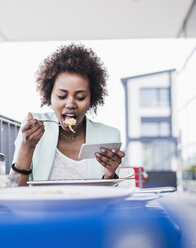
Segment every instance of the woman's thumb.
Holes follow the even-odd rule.
[[[33,119],[33,116],[31,112],[29,112],[27,118],[28,121]]]

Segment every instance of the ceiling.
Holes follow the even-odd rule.
[[[141,38],[176,38],[187,15],[193,0],[0,0],[0,41],[44,41],[53,40],[57,41],[66,40],[80,40],[103,39],[118,39]]]

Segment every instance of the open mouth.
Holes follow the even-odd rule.
[[[76,114],[72,114],[66,113],[67,114],[62,114],[62,118],[63,122],[67,119],[74,118],[72,119],[77,119],[77,115]]]

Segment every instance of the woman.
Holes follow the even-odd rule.
[[[73,45],[66,46],[62,46],[55,52],[45,60],[38,70],[36,79],[37,87],[41,97],[41,106],[45,105],[52,106],[53,113],[37,114],[28,113],[27,119],[23,122],[22,127],[15,142],[15,152],[12,167],[12,173],[20,173],[19,185],[27,185],[27,180],[41,180],[72,179],[101,178],[108,179],[117,177],[115,172],[125,154],[119,150],[115,150],[101,149],[101,153],[96,153],[96,159],[79,160],[78,155],[82,144],[87,143],[99,143],[120,141],[120,134],[118,130],[100,123],[94,122],[85,117],[88,110],[93,110],[96,114],[97,106],[103,104],[106,93],[106,81],[107,73],[99,58],[94,53],[91,49],[88,49],[81,45]],[[59,125],[54,122],[42,122],[42,120],[56,121]]]

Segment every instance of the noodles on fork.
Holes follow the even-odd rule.
[[[63,124],[64,127],[69,127],[70,130],[75,133],[75,132],[72,127],[73,126],[77,125],[76,124],[76,120],[73,118],[66,118]]]

